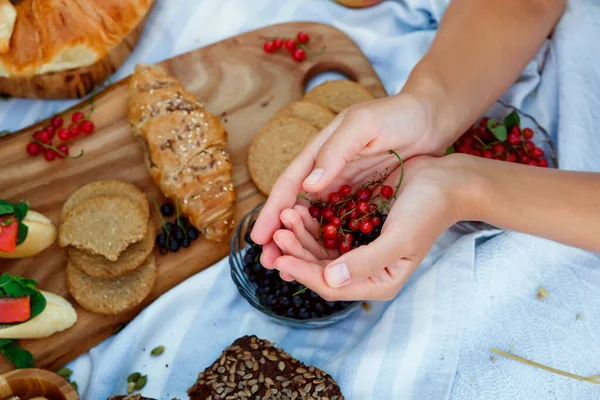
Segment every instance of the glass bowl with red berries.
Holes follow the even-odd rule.
[[[297,282],[287,282],[281,279],[278,271],[264,268],[260,262],[262,247],[251,240],[250,233],[264,203],[261,203],[246,215],[241,221],[232,239],[229,258],[232,278],[240,293],[248,302],[252,306],[278,323],[295,328],[308,329],[322,328],[338,322],[348,317],[360,308],[360,302],[334,301],[327,301],[323,299],[316,293]]]
[[[558,168],[558,160],[556,147],[547,131],[531,116],[512,106],[498,100],[494,105],[447,150],[447,154],[454,153],[461,153],[500,161],[518,163],[534,167],[549,168]],[[485,223],[470,221],[462,221],[455,226],[461,230],[470,231],[495,228]]]

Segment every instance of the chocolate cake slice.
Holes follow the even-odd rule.
[[[197,382],[187,391],[191,400],[228,400],[232,399],[271,400],[299,400],[303,399],[340,400],[344,399],[339,387],[332,377],[313,366],[307,366],[292,357],[281,349],[275,348],[269,341],[260,339],[255,336],[243,336],[232,343],[212,365],[198,375]]]

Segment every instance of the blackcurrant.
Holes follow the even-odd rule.
[[[173,215],[175,211],[175,208],[172,203],[166,202],[168,203],[164,203],[160,208],[161,214],[167,217],[169,217]]]

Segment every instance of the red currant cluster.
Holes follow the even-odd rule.
[[[315,56],[323,52],[324,47],[320,53],[314,53],[309,50],[306,45],[310,38],[308,33],[301,31],[297,33],[296,38],[288,38],[276,37],[268,40],[264,43],[263,48],[266,53],[273,53],[284,47],[288,51],[289,51],[294,61],[301,62],[306,59],[307,53],[310,55]]]
[[[387,217],[384,212],[388,211],[391,199],[395,197],[397,191],[401,184],[403,176],[403,167],[401,158],[397,155],[401,162],[402,175],[395,189],[383,184],[388,174],[382,175],[379,179],[366,183],[353,193],[350,185],[342,185],[337,192],[330,193],[327,201],[310,201],[309,214],[320,222],[321,229],[321,235],[325,249],[337,249],[342,253],[348,252],[352,249],[371,242],[381,234],[381,228]]]
[[[89,135],[94,132],[95,127],[92,121],[85,119],[85,115],[82,112],[78,111],[71,115],[71,123],[68,128],[64,127],[64,121],[62,115],[56,115],[50,119],[50,124],[41,129],[34,132],[32,136],[32,141],[27,145],[26,150],[29,155],[36,156],[43,153],[45,160],[52,161],[58,158],[67,158],[74,159],[83,156],[83,150],[77,157],[69,156],[69,147],[65,142],[71,139],[77,138],[81,133]],[[62,143],[57,146],[53,146],[53,140],[56,136]]]
[[[494,121],[487,117],[484,117],[459,138],[457,142],[453,145],[453,150],[459,153],[463,153],[485,158],[518,163],[534,166],[544,167],[548,167],[548,161],[544,156],[544,150],[535,146],[532,140],[534,136],[533,130],[529,128],[525,128],[521,130],[519,124],[513,124],[508,129],[504,126],[504,135],[495,135],[495,129],[502,126],[494,125]]]

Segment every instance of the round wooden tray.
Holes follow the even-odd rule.
[[[27,400],[31,398],[42,396],[50,400],[80,400],[77,391],[72,387],[70,383],[55,373],[45,370],[44,369],[22,369],[12,371],[0,376],[0,399],[5,399],[13,396],[17,396],[22,400]]]

